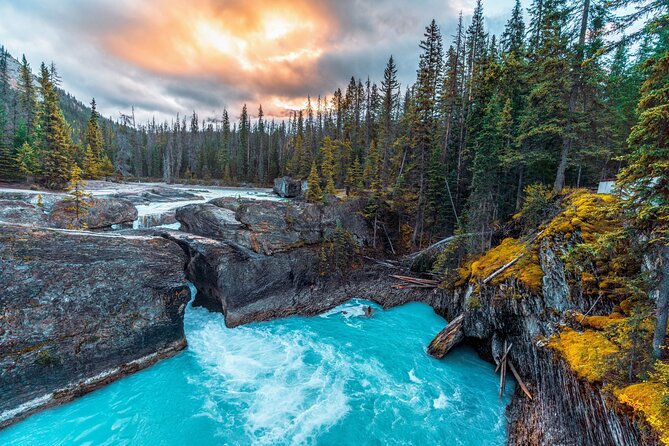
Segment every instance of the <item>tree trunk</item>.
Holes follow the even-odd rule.
[[[653,353],[655,358],[661,358],[665,356],[665,343],[668,319],[669,307],[669,246],[663,246],[661,249],[659,271],[659,277],[658,292],[656,306],[656,321],[655,330],[653,338]]]
[[[559,163],[554,184],[553,192],[558,193],[563,189],[565,182],[565,176],[572,137],[571,132],[573,127],[571,121],[576,108],[576,104],[581,87],[581,65],[583,61],[585,41],[587,29],[590,0],[584,0],[580,31],[575,64],[573,74],[573,81],[570,94],[567,118],[567,128],[562,140],[562,146]]]

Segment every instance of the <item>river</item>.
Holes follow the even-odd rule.
[[[443,360],[436,360],[425,353],[426,344],[446,323],[426,304],[412,303],[385,311],[367,301],[353,300],[321,316],[291,318],[227,329],[222,315],[188,305],[184,324],[189,347],[177,356],[104,387],[73,402],[38,413],[0,433],[1,445],[296,445],[503,445],[506,437],[505,409],[515,383],[509,381],[504,399],[498,399],[498,379],[491,365],[481,360],[471,348],[460,347]],[[366,317],[363,310],[369,304],[375,309],[371,317]]]

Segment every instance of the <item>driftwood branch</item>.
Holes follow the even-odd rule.
[[[513,259],[494,272],[483,280],[483,284],[487,284],[495,277],[503,272],[507,269],[515,264],[519,260],[526,255],[525,249],[542,235],[544,231],[542,230],[524,244],[520,251],[521,253]]]
[[[507,364],[506,357],[506,353],[508,352],[507,347],[507,343],[505,339],[504,343],[504,347],[505,353],[501,361],[500,360],[501,368],[500,379],[499,398],[502,398],[504,392],[506,375]]]
[[[379,265],[386,266],[384,267],[402,270],[406,270],[406,269],[398,265],[392,261],[390,260],[382,260],[367,256],[363,256],[363,258]]]

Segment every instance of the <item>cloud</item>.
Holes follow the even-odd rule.
[[[393,54],[398,64],[401,83],[405,86],[414,81],[419,52],[418,43],[428,22],[436,17],[448,46],[460,9],[467,17],[473,9],[474,0],[365,1],[359,0],[143,0],[63,0],[56,2],[33,0],[11,0],[0,5],[4,26],[0,28],[0,41],[16,56],[25,53],[35,70],[40,61],[54,61],[59,68],[64,87],[85,102],[94,95],[103,114],[115,116],[134,107],[139,119],[170,119],[178,113],[199,112],[200,116],[219,115],[224,106],[236,117],[244,102],[253,114],[261,102],[267,116],[284,116],[287,107],[300,106],[307,96],[329,95],[338,87],[345,87],[350,77],[379,79],[389,55]],[[514,0],[494,2],[492,13],[487,12],[494,32],[500,32]]]

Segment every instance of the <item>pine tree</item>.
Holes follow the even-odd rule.
[[[307,186],[306,198],[308,202],[313,203],[318,202],[322,197],[322,191],[320,185],[320,180],[315,162],[313,162],[311,168],[309,176],[307,182],[308,188]]]
[[[33,82],[33,74],[29,64],[26,59],[25,55],[23,55],[19,70],[18,87],[19,97],[18,95],[19,115],[19,121],[25,125],[26,133],[26,137],[17,141],[17,147],[27,141],[29,142],[33,138],[33,134],[35,130],[35,120],[37,112],[37,104],[35,88]]]
[[[323,141],[321,149],[321,173],[325,183],[325,194],[335,195],[336,193],[334,177],[334,142],[327,136]]]
[[[22,146],[17,150],[15,157],[15,164],[19,172],[27,178],[32,177],[36,174],[37,169],[38,165],[36,157],[33,149],[28,142],[24,142]]]
[[[70,179],[72,167],[72,145],[67,124],[60,109],[58,95],[51,82],[49,71],[42,63],[40,79],[41,91],[43,99],[39,115],[39,126],[38,155],[40,159],[40,181],[46,186],[53,189],[61,189],[65,187]]]
[[[91,194],[85,191],[86,183],[82,180],[81,173],[81,169],[75,164],[71,170],[71,176],[69,180],[69,184],[66,189],[69,193],[65,199],[70,203],[67,208],[67,211],[73,214],[74,227],[70,229],[82,229],[86,227],[82,220],[87,215],[91,205],[89,201]]]
[[[104,145],[103,138],[99,123],[99,113],[97,112],[95,99],[93,98],[91,102],[91,114],[87,124],[86,129],[84,134],[83,145],[85,147],[89,146],[95,159],[99,160],[103,157]]]

